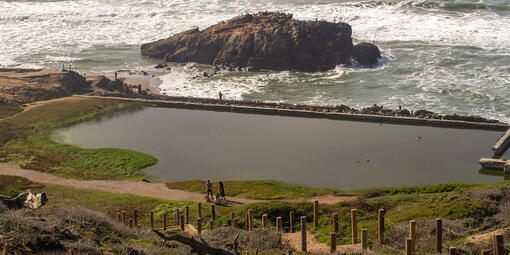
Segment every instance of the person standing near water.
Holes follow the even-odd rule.
[[[220,193],[219,193],[222,199],[225,200],[226,200],[225,195],[224,186],[222,182],[223,181],[219,181],[219,187]]]
[[[210,181],[211,180],[208,180],[206,185],[207,193],[208,198],[210,193],[210,197],[212,201],[214,198],[212,190],[212,185]]]

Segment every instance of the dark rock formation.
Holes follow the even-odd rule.
[[[0,205],[2,205],[9,209],[20,209],[25,208],[36,209],[46,204],[48,200],[45,193],[41,193],[37,194],[33,193],[29,190],[20,194],[15,197],[0,196]]]
[[[249,70],[271,69],[269,70],[323,71],[331,69],[340,64],[352,64],[353,59],[363,65],[374,65],[381,54],[375,45],[366,43],[353,47],[351,35],[351,26],[345,23],[336,23],[321,21],[301,21],[293,19],[291,14],[273,13],[258,13],[245,15],[225,22],[214,25],[203,30],[195,29],[183,32],[166,39],[142,45],[141,49],[142,55],[150,57],[163,59],[168,62],[192,62],[227,66],[231,68],[245,68]]]
[[[29,69],[0,69],[0,102],[15,105],[21,105],[27,103],[55,98],[70,96],[73,94],[91,92],[90,85],[82,75],[72,71],[35,70]]]
[[[381,57],[380,52],[377,46],[373,44],[369,43],[364,43],[364,42],[352,47],[354,48],[352,52],[354,60],[358,63],[358,64],[366,66],[373,65],[377,62],[377,59]]]

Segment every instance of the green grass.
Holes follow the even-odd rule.
[[[21,111],[22,111],[22,109],[21,107],[5,104],[0,102],[0,119],[11,116]]]
[[[64,100],[45,104],[31,109],[6,120],[0,121],[0,161],[18,161],[22,167],[71,178],[88,179],[118,179],[141,180],[146,177],[142,169],[157,163],[157,159],[147,154],[129,150],[111,148],[91,149],[85,149],[52,141],[49,137],[52,130],[95,118],[102,118],[109,117],[118,112],[128,112],[139,109],[141,105],[134,103],[126,103],[113,100],[101,99],[82,99]]]
[[[277,199],[294,199],[305,198],[337,192],[337,190],[312,188],[295,185],[292,185],[274,181],[260,181],[223,181],[225,189],[226,196],[237,196],[252,199],[274,200]],[[167,183],[167,187],[173,189],[177,189],[194,192],[206,193],[206,182],[201,180],[193,180],[189,181]],[[213,182],[213,193],[219,193],[219,187],[217,182]]]

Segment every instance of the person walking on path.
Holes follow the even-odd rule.
[[[219,99],[221,102],[223,95],[221,91],[220,90],[219,95]]]
[[[214,196],[212,190],[212,185],[210,181],[211,180],[208,180],[206,185],[207,193],[208,198],[210,195],[210,199],[213,200],[214,200]]]
[[[223,181],[219,181],[219,185],[220,195],[223,200],[226,200],[225,195],[224,186],[222,182]]]

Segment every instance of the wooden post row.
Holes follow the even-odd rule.
[[[150,212],[150,224],[151,230],[154,230],[154,212]]]
[[[406,255],[411,255],[413,254],[412,247],[412,240],[411,238],[407,238],[405,243],[405,247]]]
[[[249,209],[249,223],[250,229],[248,230],[253,230],[254,228],[254,214],[252,209]]]
[[[168,230],[167,229],[167,214],[166,212],[162,214],[163,230],[164,231]]]
[[[317,230],[318,228],[318,215],[319,205],[318,200],[315,200],[314,202],[313,209],[313,213],[314,229]]]
[[[505,251],[504,246],[504,242],[503,235],[501,234],[497,234],[499,235],[494,235],[493,239],[494,253],[496,255],[501,255],[506,254]]]
[[[368,242],[367,237],[368,237],[367,232],[368,232],[367,229],[361,229],[361,240],[362,250],[365,251],[366,251],[368,247],[367,244],[367,240]]]
[[[294,213],[295,212],[291,211],[289,217],[289,232],[292,233],[294,232]]]
[[[412,240],[411,245],[411,249],[413,253],[416,251],[415,245],[416,243],[416,222],[415,220],[411,220],[410,223],[409,228],[409,238]]]
[[[338,233],[338,213],[333,213],[333,232]]]
[[[138,213],[137,209],[134,209],[133,212],[134,226],[138,226]]]
[[[127,221],[126,216],[126,211],[122,211],[121,218],[122,216],[122,222],[125,226],[126,224],[126,219]]]
[[[267,228],[268,214],[263,214],[262,217],[262,228],[265,228],[263,229]]]
[[[337,234],[335,232],[331,232],[330,235],[330,249],[331,253],[334,253],[336,250],[336,238]]]
[[[383,209],[379,209],[378,212],[378,242],[382,244],[384,240],[384,218],[385,210]]]
[[[185,219],[184,215],[180,215],[180,227],[181,231],[184,231],[185,227]]]
[[[351,219],[352,237],[352,244],[356,244],[357,242],[357,211],[356,209],[352,209],[351,212]]]
[[[189,207],[187,204],[185,207],[185,224],[189,224]]]
[[[276,218],[277,231],[280,232],[284,231],[283,230],[282,223],[282,216],[281,218],[280,216]]]
[[[436,253],[441,254],[442,252],[442,219],[438,218],[436,220],[436,240],[435,244],[436,248]]]
[[[302,239],[301,246],[301,250],[305,252],[307,251],[307,247],[306,232],[306,218],[305,216],[301,216],[300,220],[301,222],[301,235]]]

